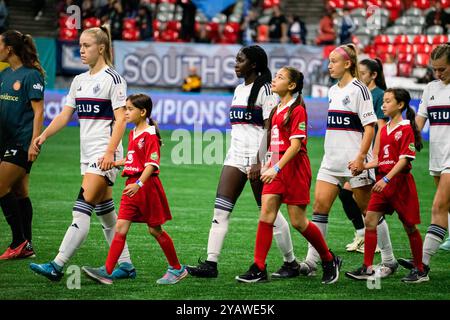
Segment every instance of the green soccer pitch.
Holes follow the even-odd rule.
[[[337,284],[324,286],[320,283],[321,271],[314,277],[301,277],[285,280],[274,280],[266,283],[246,284],[237,283],[234,277],[246,271],[252,262],[258,213],[249,185],[244,190],[233,211],[229,229],[219,263],[219,277],[215,279],[198,279],[190,276],[174,286],[159,286],[154,282],[164,274],[168,264],[158,244],[147,232],[144,224],[133,224],[127,239],[133,262],[137,269],[137,279],[117,281],[111,286],[103,286],[91,281],[82,272],[78,289],[68,289],[77,285],[76,280],[78,268],[85,265],[98,266],[103,264],[107,255],[108,247],[97,219],[93,214],[89,237],[68,264],[72,271],[59,282],[55,283],[33,273],[29,268],[30,262],[45,263],[54,258],[72,218],[71,213],[74,201],[79,191],[81,181],[79,167],[79,128],[68,127],[44,145],[40,157],[33,167],[31,174],[30,193],[34,208],[33,231],[33,242],[37,257],[29,260],[0,261],[0,299],[140,299],[163,300],[205,299],[210,300],[235,299],[239,300],[360,299],[376,300],[399,299],[419,299],[450,300],[450,252],[440,250],[431,261],[430,282],[417,284],[404,284],[400,280],[408,271],[400,267],[394,275],[369,288],[366,282],[357,282],[346,278],[343,273],[362,265],[363,255],[358,253],[347,253],[344,246],[353,239],[353,227],[344,214],[339,199],[333,206],[328,228],[328,244],[332,250],[343,258],[343,266]],[[175,165],[171,160],[171,153],[177,142],[171,140],[171,131],[162,132],[164,141],[162,149],[161,179],[167,194],[173,217],[164,227],[173,239],[181,264],[196,264],[199,257],[205,260],[207,243],[217,185],[222,165]],[[423,238],[430,221],[431,206],[435,188],[432,177],[428,176],[428,143],[413,163],[413,171],[416,181],[420,199],[422,223],[419,227]],[[396,257],[411,257],[408,240],[396,214],[387,217]],[[310,138],[308,144],[313,174],[312,197],[314,193],[314,182],[323,152],[323,138]],[[301,260],[306,255],[307,243],[301,235],[291,228],[295,254]],[[282,263],[281,255],[274,241],[267,260],[269,273],[276,271]],[[2,214],[0,220],[0,250],[6,249],[10,241],[10,230]],[[114,187],[114,198],[117,210],[125,179],[118,178]],[[381,260],[378,253],[375,257],[375,264]],[[308,208],[308,217],[312,215],[311,204]],[[286,210],[283,206],[282,210],[286,217]]]

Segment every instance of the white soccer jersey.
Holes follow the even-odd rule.
[[[429,170],[441,172],[443,170],[450,167],[450,84],[446,85],[440,80],[430,82],[425,88],[419,107],[418,113],[419,115],[428,119],[430,123],[430,130],[429,135],[430,139],[429,166]]]
[[[329,107],[327,121],[327,127],[324,146],[324,156],[322,161],[320,170],[331,175],[351,177],[351,172],[347,167],[349,161],[354,161],[360,149],[365,125],[377,122],[373,106],[371,93],[365,85],[360,81],[355,78],[342,89],[337,84],[331,87],[328,94],[329,100]],[[372,160],[372,152],[370,149],[367,155],[367,161]]]
[[[259,149],[264,133],[264,120],[268,119],[271,111],[278,102],[278,96],[272,94],[270,84],[266,84],[261,87],[258,94],[253,111],[247,111],[247,104],[249,95],[254,83],[248,85],[242,84],[238,85],[235,90],[230,111],[230,122],[232,126],[231,135],[231,149],[236,153],[244,157],[255,157]]]
[[[93,157],[98,157],[104,154],[109,143],[112,132],[114,121],[114,110],[126,105],[126,94],[127,86],[125,80],[114,70],[107,65],[104,69],[91,76],[88,71],[75,77],[71,85],[69,93],[66,99],[66,105],[76,109],[80,124],[80,153],[81,157],[80,162],[84,163],[95,160]],[[115,154],[120,160],[123,156],[123,147],[121,141]]]

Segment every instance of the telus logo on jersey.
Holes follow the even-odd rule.
[[[111,100],[105,99],[83,98],[76,98],[76,103],[79,119],[88,119],[109,120],[113,120],[113,112],[111,102]]]
[[[263,126],[263,117],[261,108],[255,106],[251,111],[247,111],[247,106],[232,106],[229,113],[230,115],[230,124],[251,124],[261,126]]]
[[[78,113],[99,113],[100,111],[100,107],[99,105],[83,104],[77,104]]]
[[[329,110],[327,120],[327,130],[335,130],[354,131],[363,132],[363,127],[359,118],[358,114],[352,112],[337,110]]]
[[[427,109],[428,113],[428,117],[430,122],[430,125],[450,125],[450,106],[431,106]]]

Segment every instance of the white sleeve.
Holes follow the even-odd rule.
[[[421,100],[419,106],[417,114],[427,119],[428,119],[428,114],[427,110],[428,106],[429,92],[430,84],[424,88],[424,89]]]
[[[371,93],[370,93],[367,88],[367,92],[363,93],[362,90],[357,90],[358,93],[357,98],[357,110],[362,126],[365,126],[372,123],[376,123],[377,122],[377,118],[374,111],[373,103],[373,99]],[[366,87],[363,88],[366,89]]]
[[[67,96],[66,97],[65,105],[74,108],[76,108],[76,92],[78,85],[78,76],[75,76],[71,84],[69,92]]]
[[[262,108],[263,116],[263,120],[264,120],[268,119],[272,110],[278,103],[278,96],[275,94],[273,94],[268,84],[264,84],[260,89],[256,103],[257,106],[261,106]]]
[[[127,91],[127,85],[125,81],[122,77],[120,77],[120,81],[116,84],[113,80],[111,83],[111,87],[110,94],[112,106],[113,110],[117,109],[126,105]]]

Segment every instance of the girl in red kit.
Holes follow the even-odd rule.
[[[112,284],[111,274],[116,264],[125,244],[126,237],[132,222],[140,222],[147,223],[150,233],[159,243],[169,263],[169,267],[165,275],[156,282],[160,284],[175,284],[188,274],[184,266],[180,264],[171,238],[160,226],[172,218],[165,193],[159,177],[160,151],[161,139],[159,131],[151,117],[152,107],[152,101],[146,94],[137,94],[127,97],[125,119],[137,126],[129,133],[129,144],[126,159],[115,162],[115,166],[125,166],[122,175],[128,177],[123,193],[116,228],[116,232],[106,260],[105,266],[98,268],[82,267],[88,276],[104,284]]]
[[[415,122],[415,112],[409,105],[411,98],[407,90],[401,89],[387,89],[384,94],[382,110],[391,120],[381,130],[378,139],[379,150],[374,150],[375,155],[379,154],[373,161],[365,164],[365,169],[378,167],[377,183],[373,187],[365,219],[366,229],[365,233],[364,264],[357,270],[345,273],[348,278],[359,280],[365,280],[376,274],[372,267],[377,238],[377,223],[384,214],[392,214],[395,209],[408,235],[411,249],[414,260],[414,268],[407,276],[402,279],[403,282],[412,283],[428,281],[429,279],[422,262],[422,239],[416,225],[420,223],[419,201],[414,180],[411,172],[411,161],[415,159],[416,148],[419,152],[422,147],[420,132]],[[407,120],[402,119],[402,112],[406,109]]]
[[[320,231],[314,223],[309,222],[306,216],[306,207],[310,201],[311,169],[306,147],[307,139],[307,114],[301,92],[303,88],[303,74],[293,67],[282,67],[272,81],[272,91],[280,96],[281,103],[272,110],[269,120],[271,125],[270,134],[270,148],[271,160],[262,168],[261,179],[264,183],[261,214],[256,237],[254,263],[246,273],[236,277],[236,281],[248,283],[267,280],[267,274],[265,261],[272,242],[273,226],[278,211],[282,203],[286,203],[292,226],[300,232],[318,251],[322,260],[323,272],[322,283],[326,284],[335,283],[338,279],[341,259],[335,256],[329,249]]]

